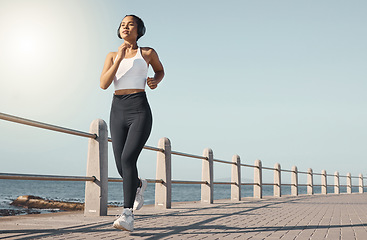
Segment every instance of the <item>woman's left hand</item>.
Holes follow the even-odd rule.
[[[153,89],[157,88],[158,84],[158,81],[153,78],[149,77],[147,79],[147,85],[152,89]]]

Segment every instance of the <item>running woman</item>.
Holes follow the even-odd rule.
[[[126,15],[123,19],[118,28],[117,34],[119,38],[123,39],[123,43],[119,47],[117,52],[111,52],[107,55],[102,72],[100,80],[100,88],[107,89],[113,82],[115,91],[113,97],[110,115],[110,128],[113,150],[117,169],[123,180],[124,208],[121,215],[113,222],[113,227],[127,231],[133,231],[134,227],[134,219],[133,210],[138,210],[142,207],[144,200],[143,193],[147,186],[147,180],[138,178],[137,161],[138,157],[150,135],[152,124],[152,115],[145,91],[145,85],[148,85],[151,89],[155,89],[164,77],[164,69],[155,50],[149,47],[139,47],[137,43],[138,39],[144,35],[146,30],[144,23],[140,18],[134,15]],[[154,77],[147,77],[149,64],[155,72]]]

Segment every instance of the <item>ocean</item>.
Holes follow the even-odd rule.
[[[84,202],[85,182],[61,181],[48,181],[26,180],[6,180],[0,179],[0,211],[4,216],[4,213],[10,213],[11,215],[34,214],[61,211],[58,209],[27,209],[10,205],[11,202],[21,195],[32,195],[41,197],[48,200],[55,200],[71,202]],[[172,184],[172,202],[195,201],[199,201],[201,196],[201,189],[200,185],[192,184]],[[108,204],[122,206],[123,202],[122,183],[118,182],[110,182],[108,185]],[[214,199],[229,199],[231,189],[230,185],[225,185],[219,184],[214,186]],[[144,204],[154,204],[155,195],[154,197],[155,184],[148,182],[148,187],[144,194],[145,201]],[[253,197],[253,186],[242,186],[241,191],[242,197]],[[263,196],[273,196],[273,186],[263,186]],[[290,186],[282,186],[282,195],[290,195],[291,191]],[[299,194],[307,194],[307,189],[303,186],[299,186]],[[314,187],[315,194],[321,193],[321,187]],[[328,187],[328,193],[334,193],[333,187]],[[341,187],[341,192],[346,193],[346,188]],[[353,188],[353,192],[358,192],[358,188]]]

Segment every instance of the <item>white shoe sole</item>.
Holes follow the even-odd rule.
[[[147,182],[145,179],[143,182],[142,180],[142,185],[140,191],[142,193],[144,193],[145,189],[146,191],[147,186]],[[139,210],[143,207],[144,203],[144,198],[143,196],[143,201],[139,203],[140,204],[135,207],[135,203],[133,209],[134,210]]]
[[[147,186],[147,181],[145,180],[143,181],[142,182],[142,186],[140,191],[143,192],[146,190]]]
[[[119,229],[125,231],[132,232],[132,230],[129,230],[125,228],[119,224],[117,223],[113,223],[113,227],[117,229]]]

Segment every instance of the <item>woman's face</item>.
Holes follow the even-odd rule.
[[[122,39],[132,39],[136,40],[138,36],[138,27],[134,17],[130,16],[126,16],[122,21],[120,25],[120,35]]]

